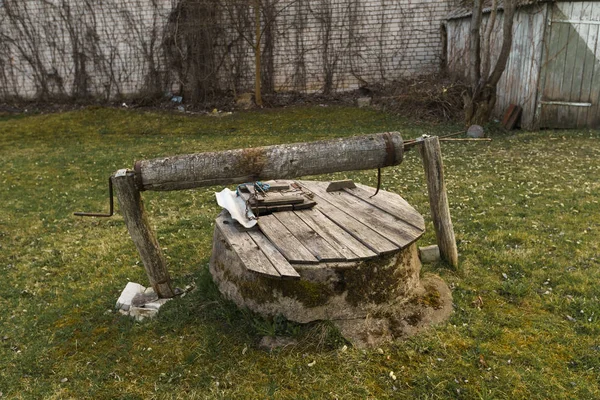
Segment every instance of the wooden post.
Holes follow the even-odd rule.
[[[419,150],[423,160],[424,167],[428,190],[430,206],[436,237],[441,256],[445,260],[453,267],[458,267],[458,255],[455,237],[451,219],[445,183],[443,173],[443,165],[439,139],[437,136],[424,138],[419,144]]]
[[[122,214],[131,237],[139,253],[143,263],[151,285],[160,298],[170,298],[176,295],[172,288],[169,274],[167,270],[164,256],[154,233],[149,224],[143,205],[140,193],[135,183],[135,175],[133,171],[123,170],[119,170],[112,177],[113,184],[118,200]]]

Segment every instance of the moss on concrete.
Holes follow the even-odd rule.
[[[425,294],[419,297],[419,303],[425,306],[430,307],[434,309],[440,309],[442,306],[442,301],[441,296],[439,292],[435,286],[431,284],[424,285],[425,290]]]
[[[215,265],[223,274],[225,280],[234,284],[237,288],[244,299],[251,300],[260,305],[277,301],[277,292],[283,296],[294,299],[301,303],[307,307],[315,307],[325,305],[334,294],[334,290],[326,283],[318,283],[305,280],[282,280],[269,278],[257,275],[252,276],[246,275],[241,279],[237,277],[226,268],[221,261],[215,261]]]
[[[405,286],[412,272],[411,267],[412,261],[409,259],[411,254],[410,247],[397,254],[386,255],[362,262],[354,268],[344,271],[344,276],[345,290],[347,290],[347,301],[354,306],[369,303],[381,304],[395,301],[397,297],[405,294],[410,288]]]
[[[331,297],[335,295],[334,290],[326,283],[317,283],[304,280],[300,280],[296,281],[281,281],[276,285],[272,286],[281,292],[284,296],[292,298],[300,302],[307,307],[315,307],[325,305]]]

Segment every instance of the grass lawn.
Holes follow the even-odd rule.
[[[414,124],[381,112],[351,108],[317,107],[241,113],[219,118],[97,108],[51,115],[0,116],[0,398],[49,399],[195,399],[314,399],[457,398],[480,399],[598,399],[600,390],[600,131],[494,132],[492,142],[442,143],[451,210],[460,253],[461,269],[455,272],[442,264],[425,265],[423,270],[440,274],[453,289],[455,311],[449,322],[411,339],[366,351],[348,347],[327,322],[301,326],[281,321],[269,321],[235,307],[220,297],[208,273],[213,221],[218,212],[212,188],[184,192],[144,193],[143,197],[178,287],[194,283],[198,289],[165,306],[157,319],[137,323],[114,312],[114,303],[127,281],[148,282],[120,215],[108,219],[76,218],[72,211],[107,211],[106,179],[117,169],[132,166],[134,160],[176,154],[310,140],[394,130],[401,131],[406,140],[425,133],[442,134],[458,130],[456,126]],[[434,243],[421,164],[416,152],[410,151],[401,166],[383,170],[383,188],[401,194],[425,216],[429,229],[420,244]],[[269,353],[256,348],[261,335],[295,335],[299,345]],[[375,186],[376,170],[335,175]]]

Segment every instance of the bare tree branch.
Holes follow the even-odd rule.
[[[480,34],[482,19],[483,0],[474,0],[474,4],[473,9],[470,27],[470,40],[471,44],[470,49],[470,79],[472,87],[475,88],[479,86],[481,75],[481,34]]]
[[[489,79],[488,84],[493,86],[497,85],[506,67],[512,46],[513,36],[514,17],[516,9],[516,0],[504,0],[503,25],[503,41],[501,50],[497,61],[493,71]]]

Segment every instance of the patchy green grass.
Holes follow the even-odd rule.
[[[457,273],[438,263],[424,268],[439,274],[452,286],[456,310],[449,322],[416,337],[374,350],[343,349],[344,342],[326,322],[303,327],[277,319],[270,321],[234,307],[220,297],[206,269],[211,250],[212,222],[218,212],[211,189],[143,195],[178,287],[195,282],[196,291],[167,305],[156,320],[137,323],[112,311],[117,297],[128,280],[147,282],[121,218],[87,219],[72,217],[72,211],[106,211],[106,179],[115,169],[132,166],[134,160],[165,155],[310,140],[394,130],[409,138],[425,133],[441,134],[455,131],[457,127],[418,125],[376,111],[327,107],[241,113],[222,118],[198,117],[99,108],[53,115],[0,117],[0,361],[0,398],[254,399],[258,398],[339,399],[371,398],[582,399],[600,398],[600,132],[588,131],[494,133],[492,142],[443,143],[448,190],[462,268]],[[411,151],[401,166],[384,170],[384,188],[401,194],[429,218],[426,190],[418,157]],[[270,353],[257,349],[257,341],[262,335],[285,334],[298,337],[299,345]],[[336,174],[374,186],[376,171]],[[434,242],[431,223],[422,243]]]

